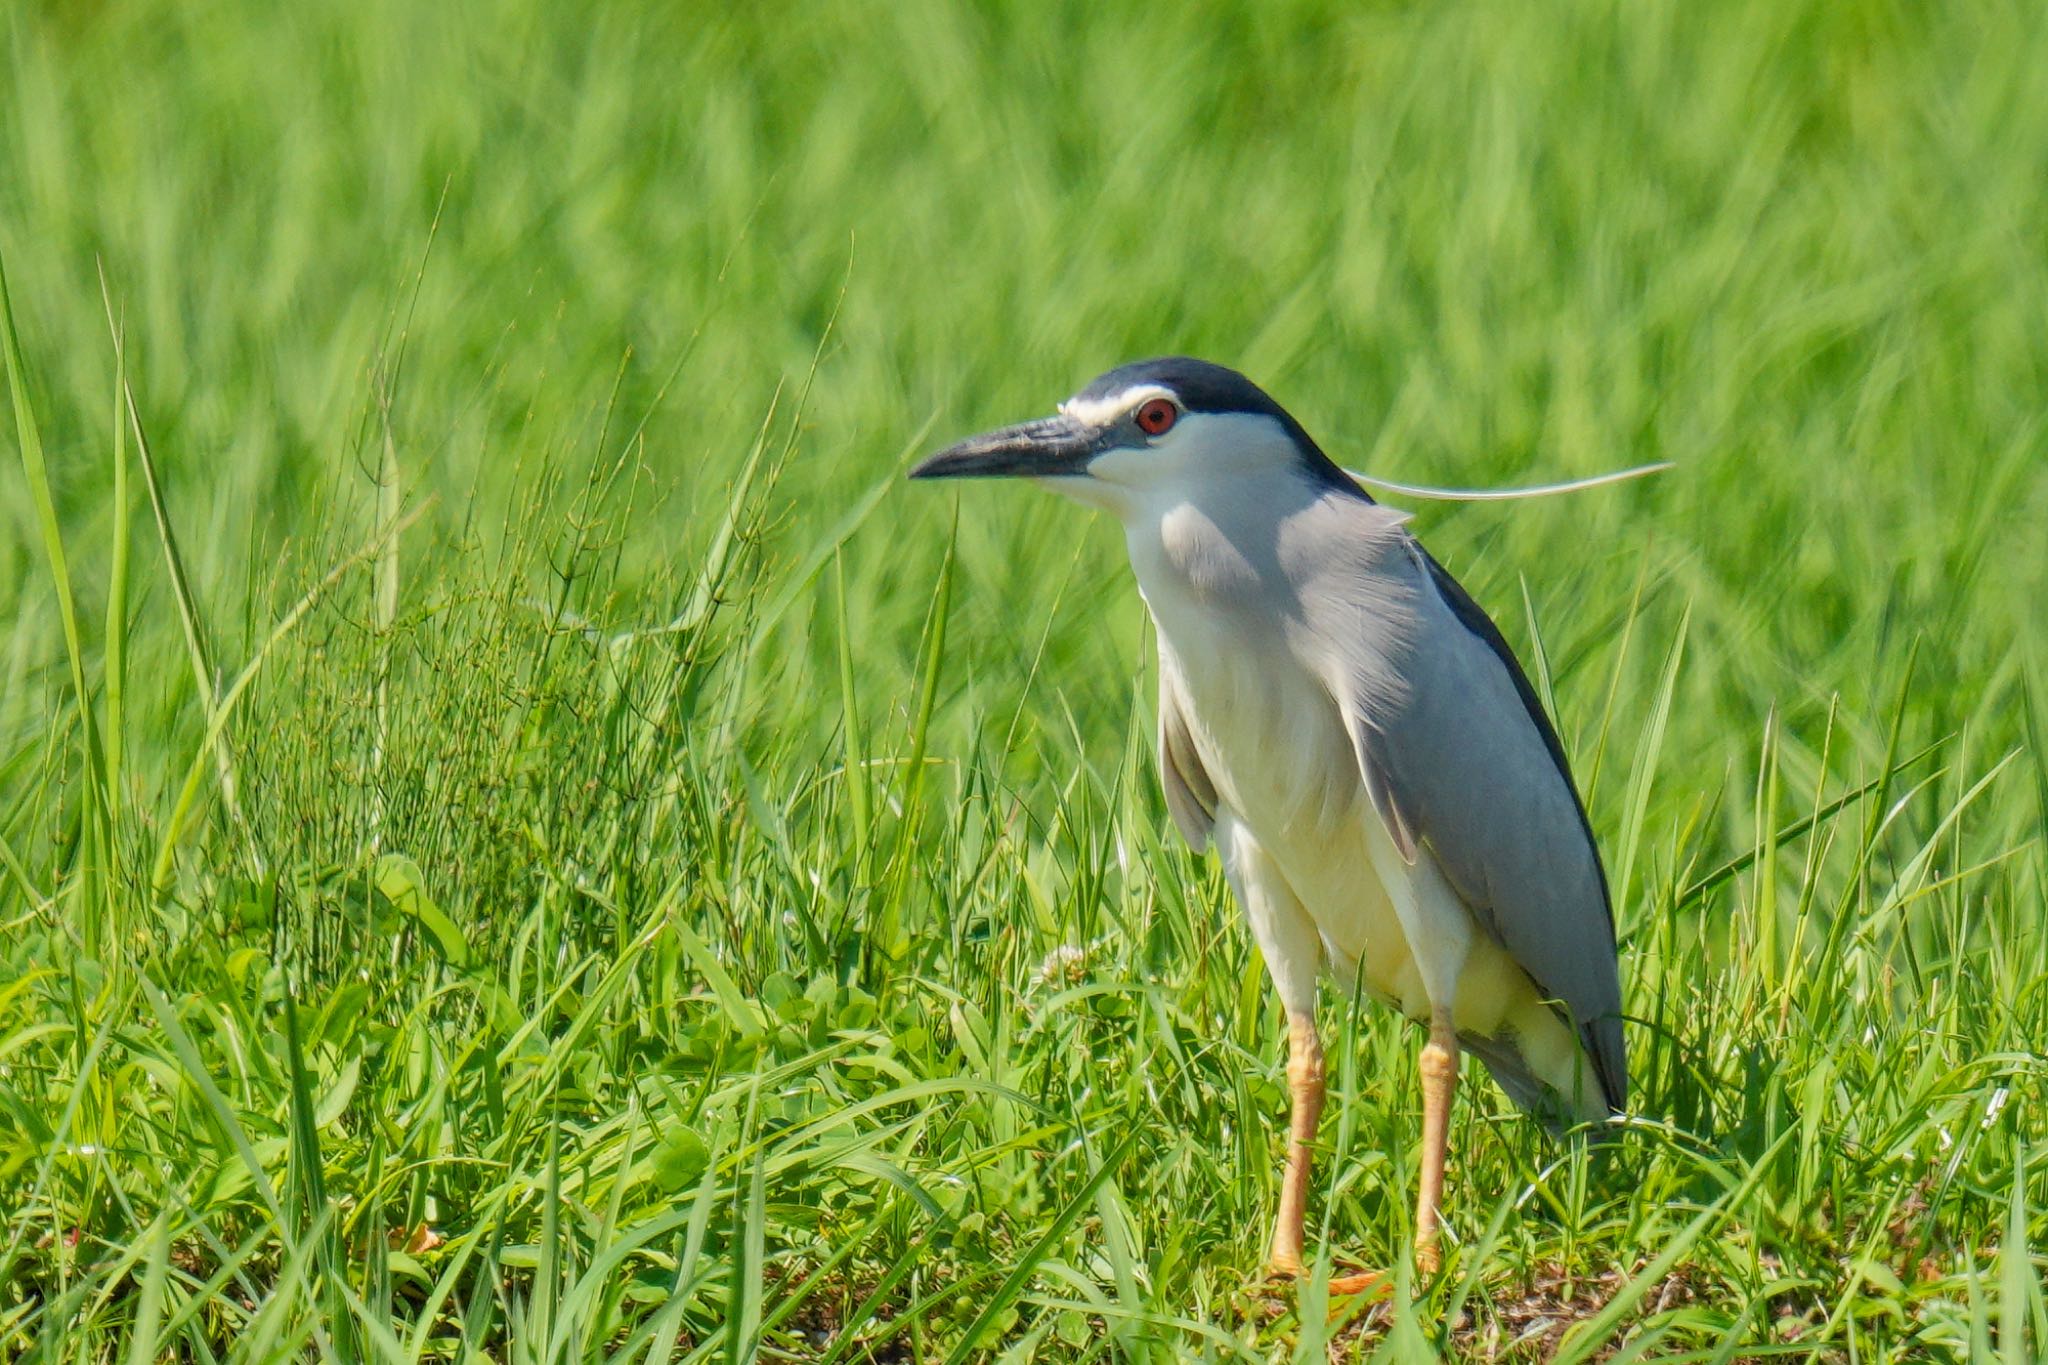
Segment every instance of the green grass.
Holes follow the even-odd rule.
[[[14,619],[0,674],[0,1358],[30,1361],[1299,1360],[1387,1357],[2028,1361],[2048,1349],[2048,846],[2048,19],[2028,4],[1583,3],[1222,7],[779,5],[701,16],[659,6],[26,3],[0,13],[0,248],[8,307],[0,592]],[[1278,1009],[1217,869],[1173,838],[1152,773],[1150,642],[1114,529],[1029,490],[907,488],[907,459],[965,431],[1037,413],[1111,363],[1178,350],[1246,368],[1349,465],[1421,483],[1520,483],[1669,458],[1657,479],[1534,504],[1418,507],[1419,531],[1501,622],[1553,702],[1618,893],[1639,1116],[1603,1151],[1547,1140],[1472,1069],[1454,1131],[1449,1273],[1429,1284],[1405,1264],[1420,1107],[1411,1031],[1377,1013],[1327,1005],[1334,1087],[1312,1220],[1319,1278],[1296,1297],[1258,1282],[1284,1120]],[[1359,1262],[1402,1271],[1398,1311],[1326,1318],[1320,1275]]]

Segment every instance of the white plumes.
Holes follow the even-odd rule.
[[[1592,489],[1638,478],[1673,468],[1673,462],[1663,461],[1568,481],[1508,488],[1481,489],[1465,488],[1456,489],[1397,482],[1346,469],[1345,473],[1359,483],[1373,489],[1398,495],[1429,500],[1482,502],[1527,499]]]

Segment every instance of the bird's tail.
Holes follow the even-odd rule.
[[[1538,1119],[1555,1135],[1578,1123],[1596,1123],[1609,1116],[1610,1111],[1588,1058],[1576,1085],[1576,1098],[1535,1075],[1512,1039],[1460,1034],[1460,1043],[1481,1058],[1498,1084],[1516,1105]]]

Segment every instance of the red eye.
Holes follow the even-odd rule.
[[[1155,398],[1146,401],[1135,410],[1135,422],[1142,431],[1151,436],[1160,436],[1172,428],[1179,415],[1179,410],[1173,402],[1164,398]]]

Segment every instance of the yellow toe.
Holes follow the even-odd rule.
[[[1390,1277],[1380,1272],[1366,1271],[1332,1278],[1327,1287],[1332,1298],[1366,1297],[1375,1298],[1385,1296],[1391,1292],[1392,1284]]]

